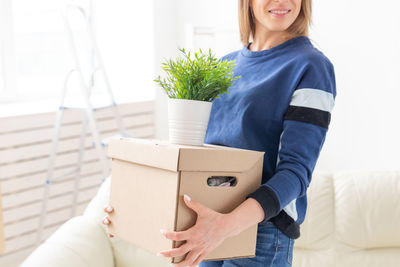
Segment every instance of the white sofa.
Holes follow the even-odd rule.
[[[344,172],[331,174],[315,171],[308,193],[309,204],[305,222],[301,225],[301,236],[295,243],[293,266],[300,267],[328,267],[332,266],[349,267],[359,266],[366,267],[375,266],[396,267],[400,266],[400,171]],[[130,245],[116,237],[108,239],[105,228],[100,222],[104,215],[102,209],[107,204],[109,183],[108,178],[102,185],[96,196],[90,203],[82,216],[72,218],[62,226],[44,243],[33,252],[23,263],[21,267],[62,267],[66,266],[83,267],[113,267],[144,266],[155,267],[170,266],[167,259],[154,256],[143,250]]]

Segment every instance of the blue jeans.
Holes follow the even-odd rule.
[[[268,267],[288,267],[292,266],[292,260],[294,240],[285,235],[269,221],[264,225],[258,225],[258,230],[256,248],[256,256],[252,258],[242,258],[229,260],[211,261],[204,261],[199,264],[199,267]]]

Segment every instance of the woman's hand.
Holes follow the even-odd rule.
[[[195,225],[188,229],[180,232],[161,230],[161,232],[166,238],[177,241],[181,241],[186,240],[186,242],[179,247],[171,250],[159,252],[158,256],[173,257],[181,256],[188,252],[189,252],[183,261],[177,264],[173,264],[173,266],[178,267],[194,266],[199,264],[205,257],[211,251],[222,243],[225,239],[231,235],[233,231],[230,226],[229,220],[226,214],[219,213],[205,206],[194,200],[191,200],[189,196],[185,195],[184,197],[184,201],[186,205],[197,213],[197,220]]]
[[[107,227],[110,223],[111,225],[111,221],[110,218],[106,215],[102,220],[102,223],[106,225]],[[109,214],[113,212],[113,208],[111,206],[108,206],[104,207],[104,212],[108,213]],[[114,237],[114,235],[110,234],[109,235],[110,238]]]
[[[227,237],[234,236],[251,226],[264,220],[264,212],[260,204],[254,198],[248,198],[231,212],[226,214],[219,213],[201,204],[185,195],[184,200],[186,205],[197,213],[197,217],[196,224],[187,230],[179,232],[169,231],[163,231],[163,235],[167,238],[172,240],[181,241],[186,240],[186,242],[179,247],[168,251],[159,252],[159,256],[172,257],[176,257],[184,255],[189,252],[183,261],[177,264],[173,264],[175,267],[190,266],[198,265],[205,257],[210,252],[224,241]],[[104,225],[108,225],[112,222],[109,217],[105,216],[102,221]],[[105,206],[104,211],[109,214],[114,211],[111,206]],[[109,237],[114,237],[110,233]]]

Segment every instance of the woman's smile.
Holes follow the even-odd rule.
[[[273,10],[269,10],[269,12],[272,16],[280,18],[284,17],[289,14],[291,10],[289,9],[271,9]]]

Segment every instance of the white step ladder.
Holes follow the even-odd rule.
[[[93,145],[95,146],[102,168],[102,182],[109,174],[109,163],[107,159],[105,148],[111,138],[128,137],[112,92],[109,81],[104,68],[96,42],[94,33],[90,18],[81,6],[68,4],[63,11],[63,18],[69,39],[71,52],[74,62],[74,69],[67,74],[63,85],[60,105],[57,112],[52,141],[52,148],[50,156],[47,177],[45,181],[45,185],[37,238],[36,243],[39,246],[43,235],[45,220],[47,213],[47,206],[49,195],[50,186],[53,181],[76,174],[75,179],[71,212],[71,217],[75,216],[79,189],[80,175],[82,164],[86,134],[88,123],[93,139]],[[52,177],[54,169],[64,110],[80,110],[82,118],[82,130],[80,136],[79,151],[76,168],[72,171],[56,177]],[[90,77],[87,82],[85,80],[82,68],[79,60],[77,48],[74,41],[74,36],[68,16],[71,10],[76,11],[82,15],[84,19],[87,32],[90,42],[90,46],[94,63],[91,71],[89,71]],[[118,135],[108,137],[101,140],[99,131],[93,112],[107,108],[112,108],[114,117],[119,131]],[[81,94],[81,103],[76,102],[72,105],[66,105],[66,99],[68,86],[68,82],[73,74],[77,75],[79,81]],[[92,104],[91,99],[92,90],[95,86],[95,77],[96,73],[100,73],[106,88],[107,94],[106,101],[103,103]]]

